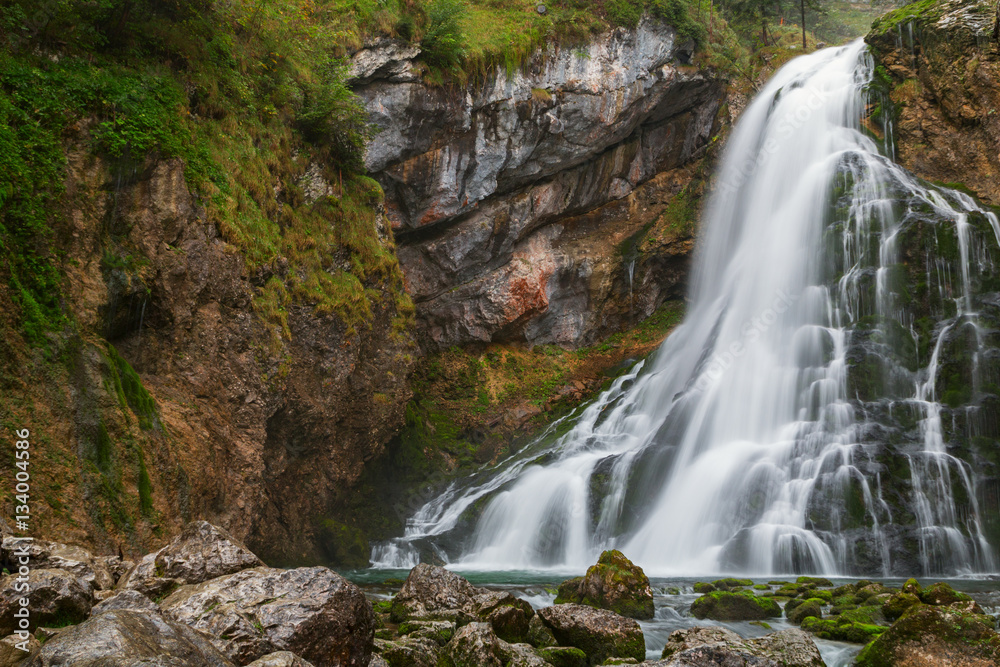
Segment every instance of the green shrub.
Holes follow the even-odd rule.
[[[421,42],[424,60],[432,66],[447,70],[457,68],[464,58],[466,47],[466,39],[461,29],[460,22],[466,10],[466,5],[460,0],[433,0],[428,9],[428,28]]]
[[[705,26],[693,18],[691,14],[691,8],[686,0],[650,0],[650,10],[653,16],[674,27],[679,37],[691,39],[700,46],[706,43],[708,35]]]
[[[635,27],[640,21],[643,11],[642,3],[637,0],[606,0],[604,7],[608,19],[613,25],[628,28]]]

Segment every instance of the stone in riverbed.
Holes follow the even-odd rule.
[[[290,650],[318,667],[336,667],[340,665],[365,665],[370,658],[375,625],[372,607],[358,587],[325,567],[300,568],[289,570],[260,567],[179,588],[160,604],[164,615],[208,634],[233,661],[244,664],[274,651]]]
[[[891,622],[896,620],[902,616],[907,609],[921,602],[917,595],[904,592],[893,594],[882,606],[882,612],[886,619]]]
[[[641,568],[635,565],[618,550],[609,550],[602,553],[597,563],[589,568],[584,576],[564,581],[559,587],[555,604],[570,603],[584,604],[613,611],[624,616],[643,620],[653,618],[654,612],[653,594],[647,577]]]
[[[797,629],[790,629],[749,640],[743,640],[739,638],[696,646],[674,653],[669,659],[644,664],[651,667],[826,667],[821,654],[809,635]]]
[[[740,642],[743,638],[734,632],[724,627],[715,627],[696,626],[677,630],[671,633],[661,655],[661,659],[666,659],[681,651],[698,646],[723,642]]]
[[[554,667],[586,667],[588,663],[586,654],[580,649],[573,647],[567,647],[551,646],[537,651],[541,658]]]
[[[801,624],[805,618],[811,617],[816,618],[822,618],[822,601],[817,599],[807,599],[807,600],[791,609],[786,609],[786,615],[790,622],[797,625]]]
[[[599,665],[608,657],[633,658],[641,662],[645,656],[645,642],[641,628],[636,621],[607,610],[597,609],[585,605],[569,604],[561,604],[539,610],[538,614],[552,632],[559,644],[579,648],[587,654],[589,665]]]
[[[964,601],[947,606],[913,605],[883,634],[864,648],[857,658],[857,667],[915,667],[945,665],[956,667],[993,667],[1000,663],[1000,635],[995,630],[996,622],[992,617],[971,612],[972,604]]]
[[[973,600],[969,595],[956,591],[949,585],[942,582],[937,582],[923,589],[919,595],[921,601],[926,604],[931,605],[949,605],[956,602],[968,602]],[[975,613],[983,613],[980,610]]]
[[[152,598],[164,595],[180,585],[197,584],[214,578],[265,565],[261,560],[228,532],[205,521],[197,521],[188,524],[178,536],[167,545],[156,552],[146,555],[119,583],[117,588],[136,590]]]
[[[692,615],[699,619],[710,618],[714,620],[763,620],[774,617],[780,617],[782,612],[781,608],[772,598],[760,597],[749,591],[730,592],[726,591],[714,591],[703,596],[694,601],[691,610]]]
[[[18,575],[9,575],[0,580],[0,636],[5,636],[20,628],[14,614],[21,607],[20,600],[25,597],[29,602],[28,630],[32,631],[39,626],[54,625],[58,626],[81,622],[89,615],[93,602],[92,592],[88,584],[71,573],[56,569],[35,569],[27,576],[26,589],[19,590],[26,582],[18,582]]]
[[[399,624],[407,620],[449,620],[460,626],[475,621],[489,622],[500,639],[511,642],[520,642],[528,636],[530,620],[535,614],[529,603],[505,591],[495,591],[476,587],[459,575],[440,567],[420,563],[413,569],[392,603],[391,620]]]
[[[543,648],[557,645],[556,640],[550,629],[545,624],[537,614],[531,618],[529,625],[529,630],[527,638],[528,643],[538,648]]]
[[[314,667],[311,663],[292,653],[287,651],[279,651],[264,656],[247,665],[246,667]]]
[[[375,639],[375,652],[391,667],[435,667],[438,663],[442,648],[435,642],[426,638],[403,637],[395,640]]]
[[[234,667],[233,663],[218,651],[208,639],[184,624],[169,621],[154,613],[125,610],[112,610],[65,629],[46,643],[36,657],[29,663],[29,667]]]

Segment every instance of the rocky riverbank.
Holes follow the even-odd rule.
[[[911,580],[898,589],[866,581],[834,587],[829,580],[801,577],[796,582],[723,579],[694,585],[705,593],[690,606],[690,614],[704,623],[752,619],[761,628],[782,615],[800,627],[747,637],[719,625],[690,625],[672,632],[661,644],[636,620],[666,613],[654,606],[648,577],[620,552],[607,552],[583,577],[563,583],[556,604],[535,606],[508,589],[478,587],[456,573],[424,563],[413,569],[391,597],[367,597],[361,588],[326,568],[271,569],[228,532],[204,522],[195,522],[165,547],[133,563],[116,556],[95,556],[78,547],[4,536],[0,552],[7,574],[0,583],[0,667],[129,667],[148,664],[187,667],[339,667],[349,665],[380,667],[577,667],[630,664],[663,667],[753,666],[758,667],[823,667],[825,663],[813,637],[865,644],[857,663],[865,667],[900,665],[992,665],[1000,656],[996,622],[972,598],[940,583],[923,587]],[[14,614],[21,606],[17,570],[25,543],[30,565],[27,621]]]

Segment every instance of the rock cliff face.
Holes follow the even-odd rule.
[[[400,241],[399,257],[417,308],[420,341],[430,349],[477,341],[523,340],[532,343],[585,344],[650,313],[665,297],[681,294],[692,232],[687,211],[701,190],[689,164],[701,157],[712,138],[725,87],[711,75],[681,63],[690,57],[689,47],[679,47],[673,29],[647,19],[634,30],[616,30],[581,48],[550,47],[516,72],[501,71],[463,88],[429,87],[417,79],[416,49],[387,41],[354,54],[354,84],[379,131],[366,153],[367,166],[386,191],[387,215]]]
[[[894,128],[898,144],[898,161],[916,174],[935,181],[962,183],[985,201],[994,205],[1000,204],[1000,54],[998,50],[998,6],[991,0],[950,0],[936,3],[916,3],[892,12],[875,23],[867,39],[877,60],[891,79],[893,88],[892,99],[897,105],[899,116]]]
[[[38,535],[59,534],[67,540],[129,550],[151,545],[175,532],[187,517],[206,517],[224,525],[275,564],[323,560],[321,525],[333,489],[353,481],[399,427],[409,394],[412,337],[393,330],[394,300],[385,294],[368,323],[350,336],[342,319],[304,304],[287,303],[288,336],[272,337],[254,301],[273,272],[296,270],[286,262],[273,269],[249,270],[241,254],[225,241],[186,186],[182,162],[151,159],[128,179],[116,182],[105,163],[80,153],[69,155],[66,228],[60,231],[67,281],[67,309],[77,321],[78,336],[64,345],[72,373],[23,390],[49,411],[44,420],[39,412],[28,424],[40,437],[51,438],[54,464],[39,463],[40,488],[58,483],[61,506],[79,508],[80,514],[42,512]],[[145,411],[134,404],[135,395],[151,402]],[[120,534],[108,535],[103,528],[113,524]],[[134,384],[125,376],[135,368]]]

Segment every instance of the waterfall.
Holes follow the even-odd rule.
[[[437,557],[469,569],[584,569],[605,548],[617,547],[652,574],[748,573],[917,574],[993,571],[996,565],[979,513],[975,470],[949,448],[949,438],[995,420],[980,418],[981,369],[999,367],[984,340],[977,289],[996,272],[1000,224],[966,195],[920,182],[890,160],[892,142],[862,121],[874,103],[872,59],[861,40],[794,59],[780,70],[745,111],[728,141],[696,251],[687,316],[655,354],[615,382],[610,389],[526,450],[424,505],[409,522],[404,536],[373,549],[373,566],[409,567],[431,548]],[[963,380],[941,396],[942,360],[960,345],[947,374]]]

